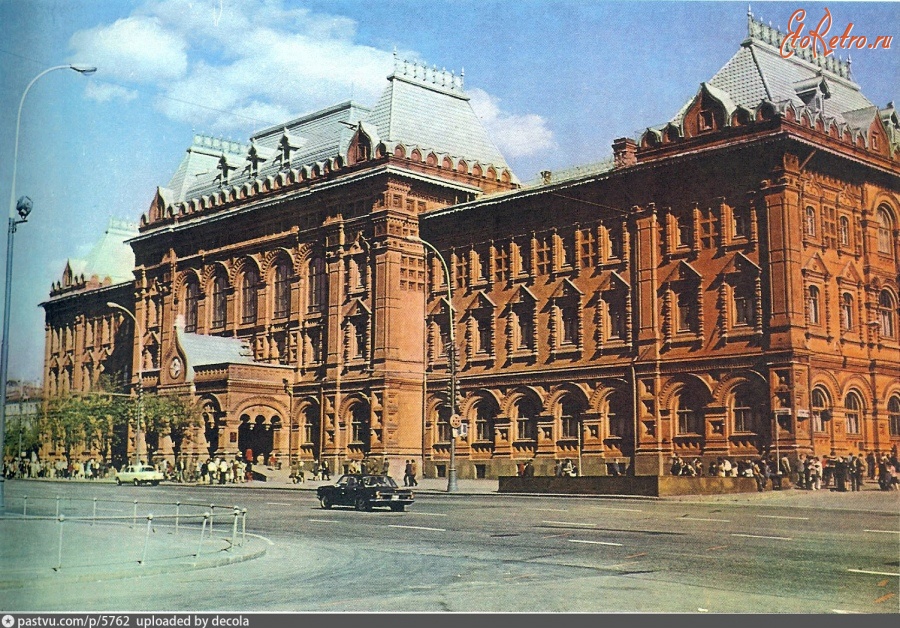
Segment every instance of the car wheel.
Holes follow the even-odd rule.
[[[159,481],[153,481],[152,484],[153,486],[157,486],[159,485]]]
[[[133,481],[134,486],[139,486],[140,484],[139,480],[135,478]]]
[[[361,496],[356,499],[355,506],[357,511],[371,511],[371,506],[366,498]]]
[[[324,496],[320,497],[320,505],[322,509],[330,509],[332,506],[331,500],[327,496]]]
[[[392,511],[397,512],[402,512],[406,509],[404,504],[393,504],[390,506]]]
[[[122,485],[121,479],[117,477],[116,480],[117,487]]]

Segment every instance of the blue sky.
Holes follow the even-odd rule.
[[[16,110],[25,85],[41,70],[60,63],[83,62],[99,66],[89,79],[66,70],[45,75],[30,91],[23,111],[16,188],[34,200],[34,213],[16,234],[10,368],[10,377],[40,380],[44,349],[43,311],[38,307],[62,272],[67,259],[85,255],[112,217],[136,222],[151,202],[156,186],[167,184],[196,131],[244,141],[255,130],[351,97],[371,106],[386,83],[394,54],[464,74],[473,105],[520,179],[527,182],[539,173],[608,158],[612,140],[668,120],[735,52],[746,35],[746,2],[627,2],[524,0],[409,0],[305,2],[290,0],[0,0],[0,198],[9,198]],[[829,7],[840,32],[851,21],[854,34],[900,36],[900,3],[760,3],[752,3],[753,14],[785,30],[792,11],[805,7],[811,24]],[[900,40],[888,50],[854,50],[852,70],[864,93],[880,107],[900,96]]]

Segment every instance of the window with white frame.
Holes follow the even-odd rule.
[[[851,391],[845,399],[845,414],[846,432],[849,434],[860,434],[860,421],[862,408],[862,404],[858,395],[856,392]]]

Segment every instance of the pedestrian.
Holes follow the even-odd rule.
[[[411,470],[410,474],[411,486],[418,486],[417,477],[417,464],[414,458],[411,461]]]
[[[519,461],[516,466],[517,470],[517,476],[520,477],[524,477],[525,473],[525,462],[521,461]]]
[[[866,463],[868,475],[868,480],[875,480],[875,477],[877,465],[876,457],[874,452],[870,450],[867,452],[866,459]]]
[[[390,474],[390,463],[388,459],[387,458],[383,461],[382,470],[382,475],[389,476]]]
[[[849,465],[845,458],[839,457],[835,460],[834,469],[834,475],[836,486],[836,490],[840,492],[847,492],[847,484]]]
[[[412,460],[406,460],[405,463],[404,476],[403,478],[404,486],[412,486],[411,478],[412,474]]]
[[[534,477],[535,471],[533,461],[529,460],[525,465],[524,472],[524,477]]]

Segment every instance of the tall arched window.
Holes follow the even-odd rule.
[[[313,257],[309,263],[308,300],[308,309],[311,311],[318,311],[324,308],[327,300],[327,287],[324,258],[319,257]]]
[[[479,441],[485,441],[494,442],[494,423],[497,412],[496,408],[492,404],[482,400],[477,403],[476,410],[475,426],[476,430],[476,439]]]
[[[537,418],[540,413],[540,408],[534,401],[526,397],[519,400],[515,406],[516,418],[516,435],[518,440],[526,440],[537,441]]]
[[[846,432],[849,434],[860,434],[860,418],[862,406],[858,393],[851,391],[845,399],[845,410]]]
[[[583,406],[577,400],[567,396],[561,403],[561,437],[564,439],[579,439],[582,416],[581,417]]]
[[[353,444],[360,445],[363,451],[368,451],[370,446],[370,410],[368,405],[363,403],[359,403],[352,408],[351,423],[351,439]]]
[[[442,405],[437,408],[436,413],[437,441],[440,442],[449,442],[451,439],[451,430],[450,419],[452,414],[449,405]]]
[[[214,277],[212,289],[212,311],[211,326],[215,329],[224,327],[226,322],[227,300],[227,279],[223,273],[219,273]]]
[[[256,322],[258,315],[258,301],[259,275],[257,269],[250,267],[244,273],[241,292],[242,302],[242,322],[246,324]]]
[[[192,276],[187,282],[185,286],[185,307],[184,311],[185,321],[185,332],[196,332],[198,324],[199,282]]]
[[[844,330],[849,330],[853,328],[853,299],[851,293],[844,293],[841,297],[841,328]]]
[[[677,419],[677,426],[678,434],[702,434],[702,413],[696,399],[691,395],[689,390],[686,388],[681,390],[676,398],[675,414]]]
[[[845,216],[841,216],[839,219],[839,239],[840,245],[845,247],[850,245],[850,226],[849,219]]]
[[[273,316],[276,318],[283,318],[288,316],[290,312],[290,268],[286,262],[281,261],[275,266],[274,279],[274,299]]]
[[[895,395],[889,399],[887,408],[888,410],[889,432],[891,436],[900,436],[900,396]]]
[[[734,432],[743,432],[758,433],[760,425],[758,409],[759,407],[759,400],[750,386],[744,385],[735,390],[731,408],[732,416],[732,424]]]
[[[808,309],[809,323],[813,325],[819,325],[821,320],[820,313],[820,292],[817,286],[810,286],[808,289]]]
[[[894,338],[896,331],[895,320],[896,306],[896,302],[891,292],[885,289],[880,292],[879,299],[879,312],[880,332],[883,337]]]
[[[805,210],[805,231],[808,236],[815,237],[816,233],[816,224],[815,211],[812,206],[807,206]]]
[[[811,394],[811,400],[813,424],[813,428],[815,432],[825,432],[825,422],[830,419],[830,406],[828,397],[824,391],[820,388],[814,388]]]
[[[877,223],[877,247],[879,253],[889,254],[893,253],[893,239],[894,221],[892,215],[884,205],[878,208],[876,215]]]

